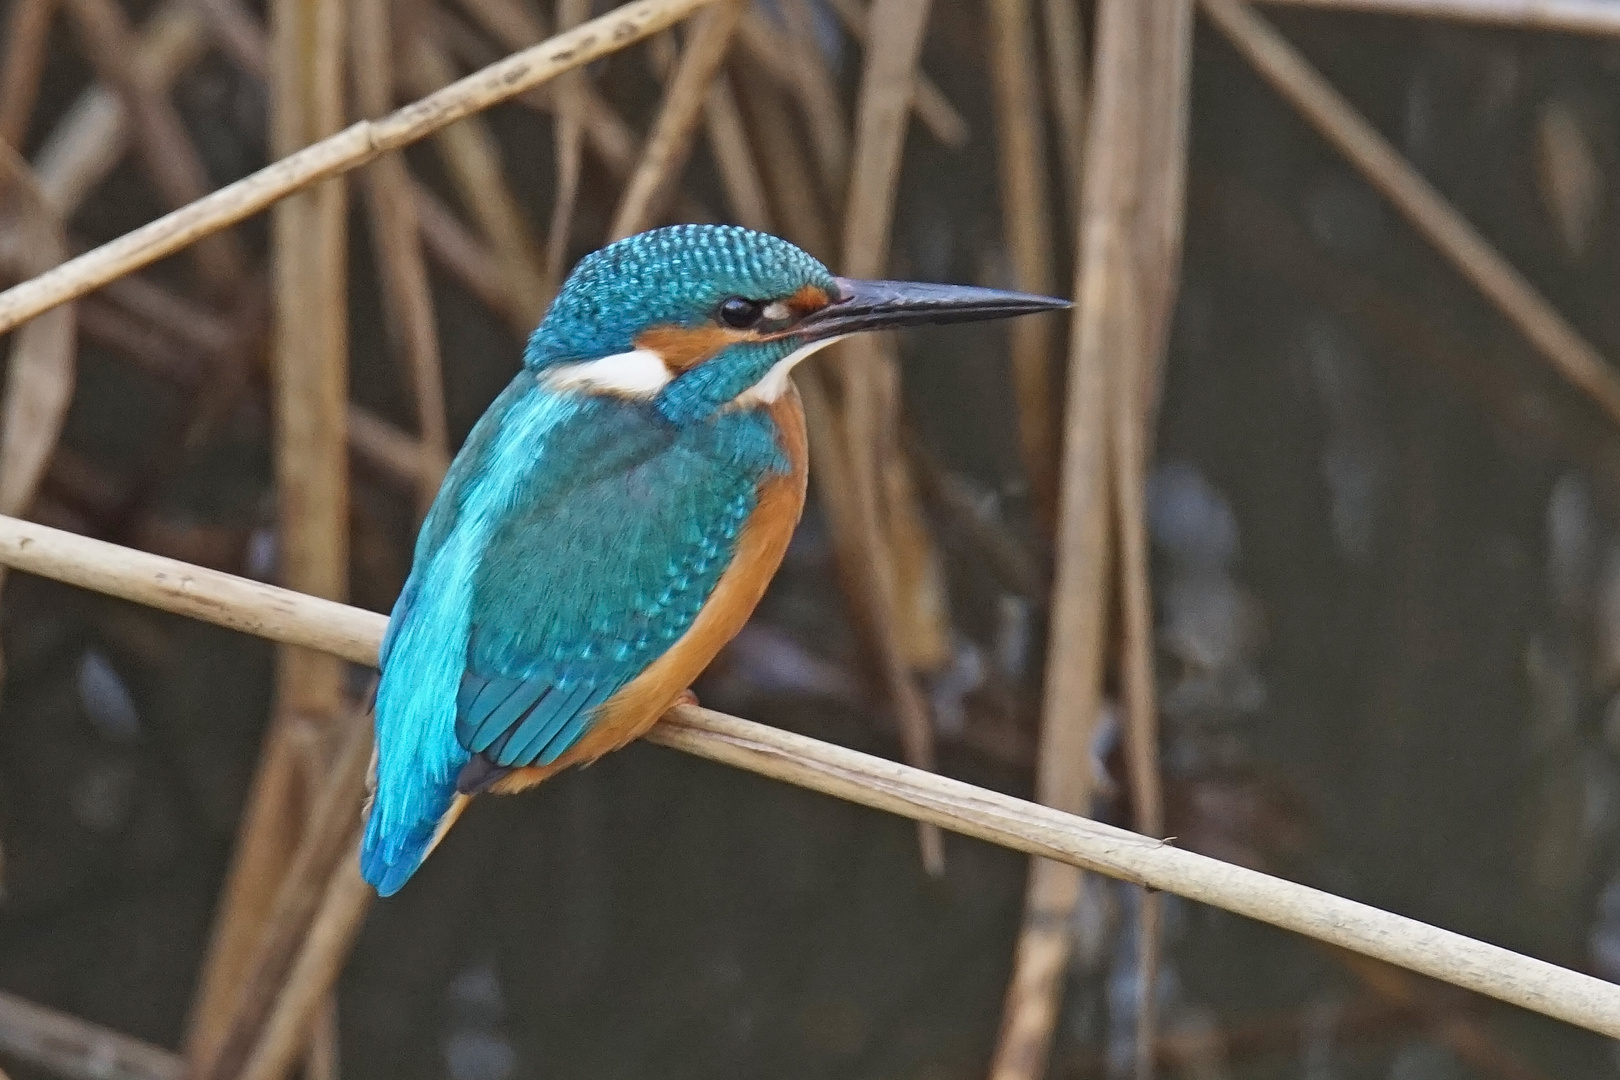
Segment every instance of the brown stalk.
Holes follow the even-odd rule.
[[[346,443],[347,379],[346,191],[344,182],[333,178],[278,204],[272,219],[272,393],[279,516],[278,553],[283,579],[293,589],[339,601],[348,592],[348,507]],[[209,1072],[229,1037],[231,1008],[271,914],[276,889],[294,856],[325,745],[343,705],[343,667],[336,658],[309,650],[283,649],[278,658],[276,699],[188,1027],[184,1050],[194,1076]],[[330,135],[342,126],[346,12],[339,0],[273,0],[271,56],[274,69],[270,122],[272,153],[285,156]]]
[[[942,144],[953,149],[962,149],[971,135],[966,120],[929,76],[919,69],[916,78],[912,106],[920,123]],[[839,19],[856,42],[865,45],[867,39],[868,13],[859,0],[832,0],[832,6]]]
[[[449,441],[437,325],[410,179],[402,156],[390,155],[373,162],[362,175],[392,346],[405,371],[416,409],[420,467],[416,501],[419,514],[425,515],[435,496],[449,461]],[[386,113],[392,102],[392,31],[387,0],[353,0],[351,7],[352,72],[356,108],[363,117],[374,118]]]
[[[149,373],[196,394],[196,383],[204,379],[218,381],[218,370],[232,367],[231,381],[241,378],[240,390],[253,389],[250,376],[257,371],[257,344],[265,335],[256,316],[238,328],[154,284],[133,275],[110,285],[105,293],[118,304],[93,295],[79,307],[79,325],[88,338],[117,351]],[[422,487],[424,473],[438,469],[438,459],[425,456],[417,439],[363,407],[349,403],[345,423],[349,448],[355,456],[412,494]],[[194,409],[185,440],[186,448],[200,445],[238,399],[221,386],[204,408]],[[249,290],[247,300],[255,307],[261,305],[257,288]],[[262,411],[267,407],[261,395],[252,403]]]
[[[1079,8],[1079,0],[1043,0],[1043,7],[1051,105],[1055,116],[1066,218],[1072,236],[1081,215],[1080,201],[1086,133],[1084,25]]]
[[[1586,395],[1613,421],[1620,422],[1620,375],[1471,224],[1274,29],[1239,0],[1200,0],[1201,9],[1256,70],[1362,173],[1364,177],[1524,335],[1555,371]]]
[[[178,1055],[115,1031],[62,1012],[36,1004],[11,993],[0,991],[0,1047],[8,1056],[32,1064],[64,1080],[182,1080],[184,1065]]]
[[[330,1008],[331,992],[375,895],[360,874],[357,851],[360,828],[357,824],[344,856],[332,868],[321,902],[258,1041],[240,1072],[236,1074],[237,1080],[278,1080],[293,1067],[323,1011]]]
[[[23,146],[42,75],[51,19],[55,9],[55,0],[18,0],[9,9],[3,33],[3,54],[0,58],[0,141],[14,148]]]
[[[1193,19],[1191,0],[1166,0],[1151,7],[1142,30],[1142,57],[1138,73],[1141,102],[1138,217],[1134,224],[1134,282],[1142,314],[1136,338],[1117,354],[1112,423],[1119,557],[1120,610],[1122,623],[1121,678],[1125,716],[1125,751],[1136,831],[1160,837],[1165,829],[1154,664],[1155,645],[1146,508],[1146,477],[1178,278],[1183,227]],[[1162,905],[1157,894],[1145,891],[1140,897],[1139,980],[1136,1077],[1147,1080],[1153,1075],[1157,1034],[1157,977],[1160,950]]]
[[[1620,13],[1609,0],[1261,0],[1276,6],[1300,6],[1335,11],[1394,15],[1487,24],[1518,29],[1612,36],[1620,35]]]
[[[920,567],[937,569],[937,558],[926,548],[900,566],[898,544],[927,535],[915,499],[885,500],[896,488],[892,478],[905,469],[897,448],[899,366],[887,340],[864,334],[839,346],[838,369],[842,391],[842,418],[849,477],[849,505],[829,518],[847,576],[864,586],[850,594],[871,641],[899,726],[908,761],[921,768],[933,768],[933,730],[929,712],[911,672],[917,662],[937,659],[928,650],[948,647],[948,629],[937,624],[943,615],[942,600],[931,605],[922,589],[942,590],[937,579],[900,576]],[[930,5],[928,0],[879,0],[873,5],[859,99],[842,242],[843,270],[852,277],[881,277],[888,260],[890,234],[913,87]],[[924,865],[933,875],[943,873],[943,841],[937,830],[922,828],[919,835]]]
[[[722,0],[699,17],[690,33],[637,166],[622,195],[609,230],[609,239],[620,239],[656,225],[686,163],[708,93],[723,64],[743,8],[743,0]]]
[[[529,324],[536,323],[555,292],[555,284],[545,276],[544,259],[534,242],[534,232],[505,176],[499,146],[483,118],[474,117],[439,131],[434,140],[465,208],[490,247],[497,253],[516,309],[526,314]],[[411,33],[403,38],[406,50],[400,74],[414,93],[426,96],[447,87],[455,78],[454,69],[434,38],[425,33]]]
[[[264,927],[231,1002],[220,1047],[207,1067],[193,1072],[191,1080],[229,1080],[239,1074],[257,1042],[318,911],[328,880],[339,861],[351,858],[365,794],[365,785],[372,749],[368,709],[351,707],[338,721],[340,745],[334,748],[332,765],[319,782],[306,829],[274,895]]]
[[[150,88],[139,76],[135,62],[136,36],[116,0],[65,0],[77,26],[84,50],[101,79],[121,95],[137,133],[134,145],[159,195],[173,208],[183,207],[205,195],[213,186],[200,157],[176,111],[165,95]],[[195,254],[207,289],[227,294],[239,286],[246,271],[246,257],[234,237],[227,233],[215,234],[198,243]]]
[[[1016,289],[1043,295],[1052,293],[1055,276],[1051,217],[1045,196],[1048,182],[1043,114],[1037,82],[1039,72],[1029,0],[990,0],[988,5],[991,72],[996,111],[1003,228]],[[1033,498],[1036,520],[1043,533],[1049,536],[1055,519],[1057,446],[1057,407],[1051,353],[1057,322],[1051,315],[1010,320],[1008,332],[1021,455]]]
[[[825,263],[833,261],[831,236],[813,184],[811,171],[782,93],[764,73],[764,69],[748,57],[739,57],[734,65],[743,88],[740,97],[746,123],[753,138],[775,220],[788,239]]]
[[[549,229],[546,269],[549,280],[560,283],[565,269],[583,166],[583,143],[586,107],[584,97],[588,79],[583,71],[567,73],[553,83],[552,92],[556,105],[556,125],[553,136],[556,159],[556,191]],[[560,30],[571,29],[590,18],[589,0],[557,0],[557,25]]]
[[[639,136],[610,103],[601,97],[588,80],[583,80],[574,89],[588,147],[617,178],[627,179],[635,167],[638,154]],[[546,37],[543,25],[530,9],[515,0],[465,0],[464,4],[482,28],[506,48],[514,51],[532,46]],[[559,106],[557,96],[550,85],[543,85],[517,99],[523,104],[548,112],[555,112]]]
[[[97,84],[81,95],[34,156],[40,184],[59,214],[68,219],[100,180],[116,166],[129,147],[131,135],[130,114],[120,93],[105,84]],[[132,48],[131,75],[150,93],[163,95],[178,74],[202,55],[205,42],[201,18],[189,0],[170,0],[150,16]]]
[[[770,231],[772,227],[766,187],[751,150],[737,98],[727,74],[723,71],[714,79],[705,106],[705,121],[710,149],[718,170],[732,216],[739,224],[762,231]]]
[[[1158,840],[832,744],[700,708],[679,706],[649,733],[649,741],[873,808],[932,823],[972,837],[1206,903],[1613,1037],[1620,1037],[1620,986],[1289,881],[1194,853]],[[381,615],[16,519],[0,517],[0,564],[299,646],[330,649],[347,660],[374,665],[387,620]],[[341,929],[341,906],[324,902],[314,928]],[[342,859],[338,869],[357,867],[356,860]]]
[[[348,407],[346,422],[349,449],[358,461],[362,461],[414,494],[423,491],[430,475],[441,481],[444,469],[442,457],[427,454],[417,439],[371,411],[352,403]]]
[[[63,264],[55,270],[0,293],[0,334],[55,306],[81,296],[122,275],[181,250],[199,238],[243,220],[297,190],[348,171],[388,151],[397,150],[471,114],[517,96],[566,71],[623,48],[670,25],[713,0],[636,0],[581,27],[505,58],[379,120],[363,121],[161,218]]]
[[[985,566],[1008,591],[1037,602],[1044,602],[1048,588],[1044,569],[1002,522],[983,509],[975,493],[967,489],[960,479],[947,470],[927,447],[908,428],[902,433],[903,445],[918,483],[920,493],[939,515],[953,522],[964,534]]]
[[[410,190],[420,236],[427,252],[474,296],[499,317],[515,335],[521,338],[533,328],[529,315],[517,308],[501,274],[499,260],[430,189],[412,179]]]
[[[1146,24],[1160,5],[1137,5],[1131,0],[1100,0],[1095,85],[1086,151],[1077,250],[1076,310],[1073,322],[1054,580],[1036,785],[1039,802],[1074,814],[1086,810],[1094,781],[1088,771],[1100,704],[1113,539],[1114,494],[1109,474],[1110,404],[1114,400],[1110,366],[1118,356],[1142,347],[1145,301],[1136,278],[1137,217],[1143,111]],[[1029,1080],[1044,1073],[1051,1046],[1061,988],[1070,950],[1069,919],[1082,882],[1071,868],[1036,861],[1031,867],[1024,921],[1005,1004],[1003,1026],[989,1075],[996,1080]]]
[[[836,205],[844,198],[850,158],[850,141],[844,109],[837,86],[814,34],[813,18],[804,0],[784,0],[781,6],[786,22],[786,35],[771,35],[789,63],[801,112],[804,118],[825,191]]]
[[[23,514],[29,509],[55,450],[70,403],[76,376],[75,315],[73,308],[65,308],[22,329],[11,342],[0,409],[0,513]],[[0,142],[0,273],[23,276],[41,273],[65,260],[67,251],[60,222],[23,160],[6,145]]]
[[[1222,232],[1223,241],[1244,261],[1365,330],[1383,345],[1376,355],[1389,360],[1393,374],[1408,377],[1423,370],[1440,375],[1448,389],[1479,407],[1500,429],[1544,452],[1579,464],[1609,488],[1620,491],[1620,442],[1608,421],[1586,409],[1584,401],[1572,395],[1550,394],[1521,371],[1506,370],[1487,353],[1436,321],[1436,311],[1398,297],[1373,278],[1339,264],[1321,250],[1306,227],[1276,205],[1258,197],[1249,187],[1218,180],[1200,185],[1198,217],[1230,223]]]
[[[1426,1031],[1429,1038],[1449,1050],[1465,1065],[1483,1075],[1508,1080],[1548,1080],[1547,1075],[1498,1038],[1480,1018],[1450,1009],[1440,1008],[1430,992],[1433,986],[1398,968],[1345,950],[1331,948],[1327,951],[1379,998],[1392,1005],[1427,1017]]]

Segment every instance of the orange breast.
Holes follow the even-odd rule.
[[[587,763],[642,736],[691,684],[746,623],[781,563],[805,502],[808,458],[804,417],[797,391],[791,388],[769,407],[791,466],[790,473],[767,480],[759,489],[757,506],[744,525],[731,562],[691,627],[657,660],[600,707],[593,722],[582,738],[553,764],[515,770],[493,785],[492,791],[509,792],[529,787],[572,765]]]

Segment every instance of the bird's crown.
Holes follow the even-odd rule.
[[[534,369],[604,357],[634,350],[644,333],[661,330],[701,330],[743,320],[739,314],[720,310],[728,299],[761,304],[813,290],[822,305],[837,290],[830,270],[805,252],[780,238],[733,225],[677,225],[635,235],[608,245],[582,259],[568,277],[546,317],[530,339],[525,355],[525,364]]]

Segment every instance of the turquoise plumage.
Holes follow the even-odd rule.
[[[375,701],[377,749],[375,790],[361,855],[363,875],[385,896],[397,890],[424,859],[459,791],[472,794],[512,772],[567,764],[569,751],[599,753],[587,737],[610,709],[681,649],[687,670],[660,672],[660,679],[690,678],[745,618],[776,565],[803,499],[802,423],[786,370],[819,343],[873,325],[1017,313],[1010,294],[916,286],[904,308],[890,283],[845,283],[808,255],[776,238],[733,227],[682,226],[646,233],[603,249],[579,263],[525,350],[524,367],[479,420],[453,463],[418,537],[411,573],[394,608],[381,652],[382,674]],[[649,699],[617,722],[631,738],[669,704],[667,687],[650,684]],[[724,581],[733,581],[723,634],[691,637]],[[761,526],[771,491],[770,543],[747,543],[749,529]]]

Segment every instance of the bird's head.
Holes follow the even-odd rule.
[[[649,231],[611,244],[584,258],[574,269],[525,350],[525,366],[552,387],[650,401],[673,423],[695,422],[725,407],[769,404],[785,390],[791,367],[821,347],[855,332],[911,325],[990,319],[1066,307],[1066,300],[968,287],[841,279],[804,251],[776,237],[735,226],[683,225]]]

